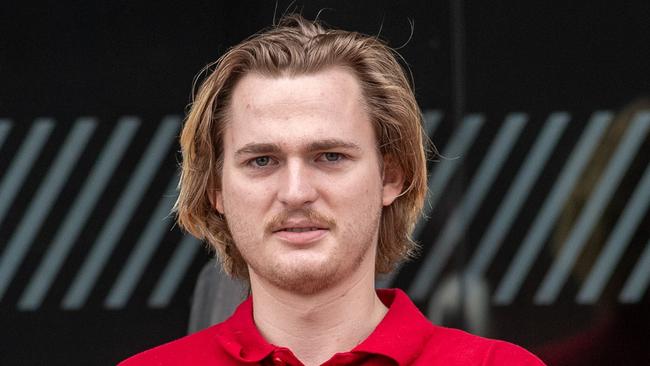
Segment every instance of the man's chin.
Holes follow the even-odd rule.
[[[331,269],[327,270],[314,267],[303,266],[303,267],[290,270],[285,268],[281,271],[274,271],[263,276],[265,281],[267,281],[276,287],[285,291],[301,295],[312,295],[325,290],[337,282],[340,276],[337,276],[336,271]]]

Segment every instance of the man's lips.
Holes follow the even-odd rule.
[[[273,235],[282,240],[294,244],[307,244],[318,240],[325,236],[329,232],[328,228],[317,225],[310,226],[304,225],[293,226],[289,225],[290,226],[285,226],[273,231]]]
[[[314,227],[295,227],[297,228],[287,227],[289,228],[284,228],[276,231],[276,232],[280,231],[297,232],[304,232],[318,230],[324,230],[324,228]]]
[[[317,230],[325,230],[329,229],[329,225],[319,220],[316,220],[304,218],[292,218],[278,222],[271,226],[271,231],[274,233],[282,231],[295,232],[303,232]]]

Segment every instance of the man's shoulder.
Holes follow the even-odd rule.
[[[451,365],[458,365],[479,364],[487,366],[495,365],[506,366],[544,366],[543,362],[530,352],[523,348],[510,342],[486,338],[468,333],[462,330],[438,326],[434,326],[431,338],[429,339],[422,355],[426,360],[428,355],[442,364]]]
[[[217,345],[217,338],[221,331],[223,322],[205,329],[136,354],[119,363],[118,366],[129,366],[154,365],[165,366],[195,364],[200,364],[206,361],[213,361],[218,358]]]

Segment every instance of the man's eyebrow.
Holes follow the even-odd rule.
[[[307,144],[306,149],[309,152],[337,149],[344,149],[360,151],[361,147],[356,143],[339,139],[324,139],[311,142]],[[272,143],[248,143],[235,152],[235,156],[265,154],[277,154],[281,152],[281,148],[278,144]]]
[[[336,149],[342,148],[344,149],[360,151],[361,149],[359,145],[353,142],[337,139],[323,139],[325,140],[320,140],[309,143],[306,149],[311,152],[318,151]]]
[[[272,153],[276,154],[280,152],[281,150],[280,146],[276,144],[270,143],[248,143],[239,149],[235,152],[235,156],[247,155],[260,154],[268,154]]]

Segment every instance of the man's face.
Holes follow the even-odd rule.
[[[213,200],[215,208],[225,215],[230,230],[238,248],[249,267],[251,281],[263,281],[292,292],[308,294],[352,278],[374,274],[375,253],[382,206],[390,204],[401,191],[402,179],[399,169],[388,169],[387,180],[381,169],[374,131],[364,106],[359,83],[351,73],[342,68],[332,68],[314,74],[273,78],[250,73],[240,80],[233,91],[229,121],[224,132],[223,142],[224,160],[221,191],[216,193]]]

